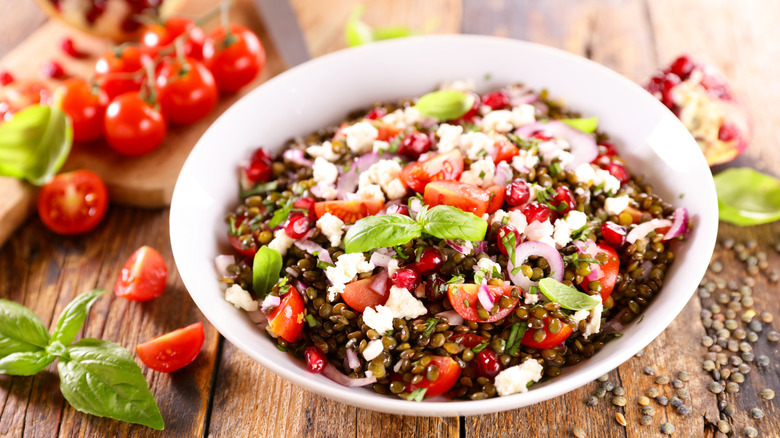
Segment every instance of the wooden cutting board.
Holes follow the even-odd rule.
[[[102,141],[86,144],[75,144],[63,170],[88,169],[95,171],[104,179],[108,188],[111,202],[142,207],[161,207],[169,205],[176,178],[189,152],[208,126],[228,107],[253,88],[286,68],[264,30],[259,16],[251,0],[236,0],[231,10],[231,21],[245,26],[257,32],[266,49],[267,59],[263,72],[255,81],[236,94],[222,97],[213,113],[200,122],[186,126],[171,126],[163,144],[151,154],[133,158],[123,156],[113,151]],[[293,4],[305,34],[312,56],[318,56],[344,47],[343,29],[352,8],[360,3],[366,3],[365,21],[376,25],[389,24],[410,26],[416,29],[426,28],[434,32],[457,32],[460,20],[460,6],[458,0],[440,0],[425,2],[378,0],[363,2],[356,0],[334,0],[326,2],[307,0],[293,0]],[[34,32],[0,61],[0,68],[10,71],[18,78],[38,78],[40,66],[45,60],[54,59],[62,63],[68,74],[86,78],[90,76],[97,58],[110,47],[110,42],[85,34],[56,21],[49,21]],[[33,211],[37,192],[34,187],[11,178],[0,177],[0,245]],[[175,12],[188,16],[197,16],[212,8],[217,2],[213,0],[184,0]],[[83,59],[72,59],[59,50],[58,41],[65,36],[71,37],[78,48],[90,55]],[[414,22],[427,14],[414,14],[421,9],[434,11],[440,18],[436,23]],[[217,25],[217,19],[204,26],[207,31]]]

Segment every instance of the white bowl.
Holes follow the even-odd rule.
[[[295,67],[255,89],[226,111],[206,132],[188,157],[176,184],[170,213],[170,230],[173,253],[184,284],[201,311],[225,338],[265,367],[305,389],[351,405],[390,413],[425,416],[477,415],[513,409],[546,400],[582,386],[620,365],[648,344],[667,327],[687,303],[703,275],[715,245],[718,221],[716,195],[710,171],[695,141],[672,113],[635,83],[598,64],[563,51],[526,42],[491,37],[454,35],[420,37],[382,42],[330,54]],[[537,90],[547,88],[552,96],[566,99],[568,107],[587,116],[598,116],[600,128],[609,134],[633,170],[644,173],[658,194],[675,205],[687,207],[696,226],[677,251],[676,261],[666,277],[666,285],[644,313],[643,322],[630,325],[622,337],[607,344],[593,359],[583,361],[547,382],[536,385],[527,393],[478,401],[450,401],[442,399],[416,403],[378,394],[369,388],[347,388],[306,370],[304,363],[283,352],[241,312],[223,299],[213,262],[216,255],[228,252],[224,216],[238,204],[236,166],[261,144],[277,153],[286,139],[341,122],[351,110],[364,108],[376,101],[418,96],[434,89],[441,81],[472,78],[480,92],[520,81]]]

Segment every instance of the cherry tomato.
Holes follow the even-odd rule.
[[[10,120],[13,116],[13,114],[29,106],[36,104],[51,104],[51,93],[47,85],[41,81],[37,80],[17,80],[0,87],[0,122]]]
[[[500,209],[503,205],[505,194],[505,186],[501,185],[494,185],[486,189],[490,192],[490,197],[489,204],[487,209],[487,213],[493,213]]]
[[[162,114],[148,103],[136,92],[129,92],[121,95],[111,102],[107,109],[104,124],[104,131],[105,137],[111,147],[118,152],[126,155],[135,156],[146,154],[157,148],[163,141],[167,132],[167,124]]]
[[[258,250],[257,237],[255,231],[250,234],[253,236],[251,244],[245,245],[239,237],[249,233],[248,226],[243,231],[241,228],[246,219],[244,216],[236,219],[234,226],[235,230],[237,230],[236,234],[232,234],[228,231],[228,241],[235,250],[245,257],[253,257]]]
[[[645,213],[631,206],[629,206],[620,213],[624,212],[630,214],[632,219],[632,223],[636,224],[640,223],[642,218]]]
[[[154,370],[168,373],[179,369],[193,362],[201,351],[205,337],[202,321],[154,338],[136,346],[136,351],[140,360],[148,367]]]
[[[378,132],[377,136],[377,140],[385,141],[389,141],[398,135],[401,131],[400,129],[392,125],[383,122],[379,120],[372,120],[371,122],[373,126],[377,128]]]
[[[432,356],[431,363],[437,366],[439,370],[439,376],[435,381],[431,382],[424,378],[417,384],[407,383],[405,391],[410,393],[415,390],[422,388],[427,388],[423,398],[429,398],[444,394],[451,389],[460,377],[462,370],[456,361],[449,357]]]
[[[157,297],[163,293],[167,281],[168,269],[162,256],[154,249],[148,246],[143,246],[132,254],[125,264],[117,278],[114,289],[116,295],[129,300],[143,302]]]
[[[482,323],[498,321],[511,313],[519,300],[511,296],[512,290],[517,288],[512,286],[488,286],[489,291],[496,297],[502,295],[512,298],[513,305],[505,309],[499,308],[495,314],[492,314],[485,320],[480,319],[477,313],[478,293],[479,285],[473,284],[451,284],[448,289],[448,297],[454,309],[460,315],[465,319]]]
[[[294,287],[290,287],[289,292],[282,297],[280,304],[268,315],[269,329],[274,333],[289,342],[294,342],[299,336],[303,327],[305,317],[304,314],[305,307],[302,299],[299,293]]]
[[[255,34],[247,28],[233,23],[229,28],[229,34],[223,26],[216,27],[206,38],[203,47],[203,58],[206,65],[213,74],[219,89],[226,92],[235,92],[249,83],[259,74],[265,65],[266,55],[263,45]]]
[[[594,281],[598,280],[601,284],[602,288],[600,294],[603,302],[609,297],[614,289],[619,271],[620,262],[616,250],[605,243],[596,243],[590,242],[580,251],[590,257],[595,258],[600,254],[605,253],[608,255],[608,261],[604,264],[600,265],[601,275],[595,278],[588,278],[590,275],[586,277],[580,285],[587,292],[590,281]]]
[[[446,153],[436,155],[423,161],[418,161],[405,166],[400,175],[400,178],[405,185],[413,190],[420,193],[424,193],[426,185],[432,181],[451,180],[457,180],[463,172],[464,166],[463,158],[461,152],[456,149]]]
[[[99,58],[95,66],[95,80],[108,97],[109,101],[124,93],[140,90],[143,78],[142,70],[145,62],[151,62],[152,60],[148,49],[138,46],[118,46],[106,52],[103,56]]]
[[[463,334],[456,334],[450,337],[450,340],[463,346],[467,348],[473,348],[483,343],[488,338],[474,334],[467,333]]]
[[[43,186],[38,196],[38,212],[41,219],[46,226],[56,233],[66,235],[80,234],[92,229],[100,222],[105,214],[108,203],[108,196],[106,186],[98,175],[88,170],[79,170],[56,175],[53,180]]]
[[[431,207],[439,205],[449,205],[474,214],[480,217],[487,212],[491,199],[491,192],[471,184],[463,183],[456,181],[433,181],[426,185],[424,193],[424,202]]]
[[[562,328],[557,334],[550,333],[548,327],[552,318],[547,316],[544,320],[544,327],[540,330],[544,330],[546,334],[545,339],[541,342],[536,342],[533,338],[533,334],[538,329],[527,329],[521,341],[521,344],[527,346],[538,349],[546,349],[555,347],[563,342],[572,334],[573,330],[570,326],[565,323],[561,324]]]
[[[347,224],[353,224],[358,220],[368,216],[376,215],[384,206],[383,200],[365,199],[367,200],[354,200],[350,201],[342,200],[316,202],[314,206],[316,214],[318,218],[322,217],[325,213],[333,214]]]
[[[73,137],[75,141],[90,141],[101,137],[103,133],[103,126],[106,108],[108,104],[108,99],[104,92],[98,89],[84,79],[78,78],[72,78],[67,80],[59,87],[57,91],[61,100],[62,109],[71,119],[73,127]]]
[[[190,124],[207,116],[216,106],[218,95],[217,87],[212,74],[201,62],[191,58],[186,58],[183,64],[177,59],[170,59],[163,62],[157,77],[158,97],[162,113],[166,119],[172,122],[182,124]]]
[[[341,296],[345,303],[358,312],[363,313],[368,306],[374,308],[378,305],[384,305],[390,296],[387,292],[383,295],[379,294],[370,287],[377,275],[363,279],[354,281],[349,283],[345,286],[344,291]]]
[[[201,60],[203,56],[203,46],[205,38],[205,33],[192,20],[181,17],[169,17],[164,24],[153,24],[146,27],[141,37],[141,44],[146,47],[160,51],[171,46],[176,38],[182,35],[186,32],[189,32],[188,36],[183,40],[182,49],[182,54],[187,57]]]
[[[496,156],[494,160],[495,164],[497,164],[503,161],[511,162],[514,156],[519,155],[519,149],[514,144],[505,141],[501,141],[496,143]]]

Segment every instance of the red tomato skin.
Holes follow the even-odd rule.
[[[351,224],[365,217],[375,215],[384,207],[384,200],[370,200],[336,201],[324,201],[315,203],[314,207],[317,218],[321,218],[326,213],[330,213],[338,217],[347,224]]]
[[[424,202],[431,207],[439,205],[449,205],[474,214],[480,217],[487,212],[491,198],[490,192],[474,185],[455,181],[432,181],[426,185],[424,193]]]
[[[57,90],[63,111],[70,117],[73,127],[73,136],[75,141],[82,142],[91,141],[102,137],[105,113],[108,102],[108,97],[103,91],[94,87],[84,79],[78,78],[69,78]]]
[[[473,348],[479,345],[484,341],[488,339],[479,335],[468,333],[463,334],[456,334],[451,337],[450,340],[459,344],[467,348]]]
[[[108,201],[108,195],[106,187],[101,178],[92,172],[85,169],[56,175],[53,180],[43,186],[38,195],[37,205],[40,218],[48,228],[58,234],[67,235],[81,234],[94,228],[102,219],[107,209]]]
[[[602,289],[600,293],[603,302],[610,296],[614,289],[619,272],[620,262],[616,250],[602,241],[594,245],[588,245],[584,252],[588,255],[594,257],[601,253],[607,253],[609,257],[609,261],[600,267],[603,275],[597,279],[602,285]],[[587,292],[590,281],[586,279],[579,285]]]
[[[164,292],[168,274],[168,269],[162,256],[154,249],[148,246],[142,246],[131,255],[120,272],[115,283],[114,293],[119,297],[134,301],[144,302],[157,297]]]
[[[122,94],[133,91],[140,91],[142,83],[142,74],[140,74],[145,62],[151,62],[152,58],[148,48],[130,45],[125,47],[120,51],[116,49],[108,50],[96,61],[94,79],[106,94],[110,101]],[[128,77],[134,73],[140,73],[133,77]]]
[[[501,185],[494,185],[487,188],[487,189],[490,194],[489,204],[487,209],[487,213],[493,214],[502,207],[504,202],[505,192],[505,186]]]
[[[521,344],[527,346],[538,349],[546,349],[556,347],[567,339],[573,333],[573,329],[566,324],[562,324],[562,327],[558,334],[553,334],[548,331],[547,327],[552,318],[548,317],[544,319],[545,325],[544,330],[548,333],[542,342],[537,342],[533,340],[533,332],[537,329],[527,329],[521,341]]]
[[[0,87],[0,123],[10,120],[13,116],[13,114],[29,106],[39,103],[45,105],[49,105],[51,100],[51,91],[45,83],[39,80],[16,80],[6,85]]]
[[[446,357],[432,356],[431,363],[435,364],[439,369],[439,377],[433,383],[424,378],[421,382],[417,384],[407,383],[405,390],[409,392],[422,388],[427,388],[424,398],[429,398],[444,394],[451,389],[460,377],[462,371],[459,365],[451,357]]]
[[[160,112],[143,100],[137,92],[128,92],[114,99],[107,108],[104,123],[104,135],[110,147],[118,152],[130,156],[139,156],[153,151],[161,144],[167,133],[167,124],[163,116]]]
[[[374,308],[378,305],[383,305],[387,302],[389,295],[386,290],[384,295],[379,294],[370,287],[376,276],[376,275],[370,277],[348,283],[340,295],[344,302],[354,310],[358,312],[363,313],[368,306]]]
[[[400,178],[407,187],[419,193],[424,193],[426,185],[432,181],[453,180],[457,180],[463,172],[464,167],[464,163],[462,155],[460,151],[456,149],[455,150],[441,154],[436,155],[425,160],[412,163],[403,168],[401,173]]]
[[[511,162],[514,156],[519,155],[519,148],[508,142],[503,141],[496,143],[497,149],[496,156],[493,163],[497,164],[503,161]]]
[[[200,61],[192,58],[187,58],[184,65],[178,60],[169,60],[164,62],[157,77],[157,85],[159,94],[158,99],[164,117],[171,122],[181,124],[190,124],[202,119],[212,112],[218,100],[218,91],[213,75]]]
[[[508,308],[499,310],[496,314],[492,315],[486,320],[482,320],[478,317],[476,304],[478,300],[477,294],[479,286],[475,284],[451,284],[448,289],[448,297],[454,309],[460,315],[467,320],[483,323],[490,322],[494,322],[506,317],[513,311],[519,300],[511,296],[511,293],[514,288],[511,286],[488,286],[489,290],[495,295],[501,294],[510,297],[513,301],[513,305]],[[468,301],[469,305],[467,307],[464,301]]]
[[[136,352],[140,360],[149,368],[158,371],[167,373],[175,371],[193,362],[197,357],[202,348],[205,338],[205,334],[202,321],[188,326],[159,336],[136,346]]]
[[[164,25],[158,24],[153,24],[146,27],[141,37],[140,41],[142,45],[158,52],[165,48],[169,48],[176,38],[189,31],[189,36],[185,38],[182,45],[183,55],[189,57],[200,60],[202,59],[203,44],[205,39],[205,34],[201,28],[196,26],[192,20],[181,17],[170,17],[165,21]]]
[[[228,93],[237,91],[252,81],[262,70],[265,64],[266,54],[263,45],[255,34],[247,28],[233,23],[230,27],[230,33],[234,40],[225,46],[226,30],[223,26],[217,27],[206,37],[203,48],[203,61],[212,73],[220,90]]]
[[[293,342],[297,340],[302,330],[305,318],[304,313],[305,307],[302,299],[299,293],[294,287],[290,287],[288,293],[283,296],[279,305],[267,316],[269,323],[268,327],[277,335],[289,342]]]

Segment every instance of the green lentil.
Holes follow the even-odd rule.
[[[572,435],[577,438],[585,438],[586,436],[585,430],[579,427],[573,427],[572,430]]]
[[[651,416],[647,415],[643,415],[640,419],[639,421],[641,425],[646,426],[652,424],[653,420]]]
[[[663,406],[669,405],[668,404],[669,402],[667,397],[663,396],[659,396],[655,398],[656,402]]]
[[[768,401],[773,399],[775,395],[775,392],[771,389],[767,388],[760,390],[760,397],[763,399]]]
[[[621,396],[615,396],[617,397],[613,397],[611,401],[613,405],[623,407],[621,406],[625,406],[627,402],[625,397]]]
[[[640,396],[637,400],[638,405],[643,406],[649,405],[650,401],[650,400],[648,397],[644,396]]]
[[[717,394],[721,393],[723,389],[721,385],[717,382],[710,382],[707,387],[708,390],[712,393]]]
[[[674,433],[675,429],[674,425],[673,425],[667,421],[666,423],[662,424],[660,428],[661,433],[668,435],[670,435]]]
[[[658,384],[666,384],[670,383],[670,379],[668,376],[664,375],[660,375],[660,376],[655,377],[654,381]]]
[[[658,397],[659,393],[660,393],[657,387],[651,387],[647,389],[645,393],[648,397],[653,398],[654,398]]]
[[[758,420],[762,419],[764,418],[764,414],[762,410],[761,409],[756,407],[757,408],[754,408],[750,409],[749,414],[753,419]]]
[[[751,426],[746,426],[744,430],[745,437],[754,438],[758,436],[758,430]]]
[[[722,433],[727,434],[731,431],[731,428],[728,422],[724,420],[720,420],[719,422],[718,420],[717,426],[718,430]]]

